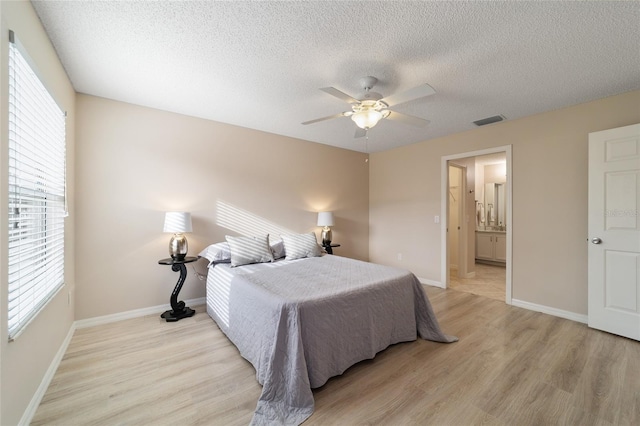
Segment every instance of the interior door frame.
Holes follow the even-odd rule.
[[[449,275],[448,242],[447,234],[448,220],[448,192],[449,188],[448,175],[448,162],[452,160],[498,153],[504,152],[506,156],[506,175],[507,185],[505,189],[507,195],[506,214],[508,219],[506,229],[506,245],[507,245],[505,302],[510,305],[512,304],[512,256],[513,213],[512,206],[513,201],[512,186],[512,145],[502,146],[450,155],[441,157],[441,265],[441,286],[446,289],[450,279]]]

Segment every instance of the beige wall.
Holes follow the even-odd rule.
[[[484,166],[484,183],[502,183],[506,182],[506,164],[493,164]]]
[[[210,121],[79,94],[77,98],[77,240],[76,273],[77,279],[76,320],[166,304],[178,277],[169,267],[158,265],[157,261],[168,256],[169,235],[162,233],[164,212],[170,210],[191,211],[193,219],[193,233],[187,235],[190,255],[195,255],[209,243],[224,241],[225,235],[253,235],[264,232],[278,235],[285,232],[320,232],[316,225],[317,211],[334,211],[333,241],[341,245],[334,254],[368,260],[368,155]],[[205,296],[204,282],[198,281],[192,269],[188,267],[188,276],[179,298],[190,299]],[[195,267],[204,274],[205,260],[200,260]]]
[[[372,155],[370,161],[370,261],[404,267],[425,279],[439,283],[441,259],[440,225],[434,223],[434,216],[440,215],[440,157],[499,146],[512,145],[513,197],[513,298],[582,315],[587,314],[587,159],[588,133],[640,122],[640,90],[568,108],[489,126]],[[396,260],[398,252],[403,252],[403,261]]]
[[[0,5],[1,28],[0,67],[0,108],[1,178],[0,189],[3,207],[0,211],[0,223],[6,224],[8,219],[6,205],[7,195],[7,152],[8,148],[7,117],[8,100],[7,95],[8,80],[6,71],[8,62],[8,30],[13,30],[26,49],[45,85],[63,109],[67,111],[67,148],[69,204],[70,215],[65,224],[65,286],[14,342],[7,342],[7,276],[5,272],[0,273],[0,330],[0,382],[0,425],[13,425],[19,422],[69,331],[74,319],[73,303],[68,301],[68,296],[73,296],[74,286],[74,186],[74,114],[75,93],[30,3],[25,1],[12,2],[2,1]],[[7,271],[7,226],[0,226],[0,271]]]

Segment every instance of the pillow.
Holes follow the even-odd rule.
[[[284,244],[282,240],[281,240],[274,242],[270,242],[270,244],[271,250],[273,254],[274,260],[279,259],[285,257],[285,251]]]
[[[273,262],[274,258],[269,245],[269,237],[268,234],[258,237],[240,237],[226,236],[226,239],[229,244],[231,255],[231,266],[234,267],[254,263]]]
[[[199,256],[205,258],[209,261],[209,265],[217,263],[229,263],[231,260],[231,254],[229,244],[226,242],[221,242],[210,245],[199,253]]]
[[[315,233],[311,232],[306,234],[300,234],[282,235],[286,256],[285,260],[291,260],[308,257],[314,257],[319,256],[323,253],[317,242]]]

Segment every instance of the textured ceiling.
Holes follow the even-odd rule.
[[[380,151],[474,128],[472,121],[499,114],[514,119],[640,88],[640,2],[520,2],[297,1],[293,2],[163,1],[152,2],[32,1],[73,84],[78,92],[190,115],[363,152]],[[355,124],[346,117],[305,126],[301,122],[349,110],[348,104],[317,89],[332,86],[353,96],[360,92],[359,79],[370,74],[380,80],[374,90],[387,96],[428,82],[437,94],[396,106],[395,110],[432,121],[426,128],[418,128],[385,119],[368,132],[368,138],[354,139]]]

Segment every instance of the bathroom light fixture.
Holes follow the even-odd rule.
[[[322,240],[322,246],[331,245],[332,233],[330,226],[334,226],[334,222],[332,212],[319,212],[318,215],[317,226],[322,226],[323,228],[321,236]]]
[[[174,234],[169,243],[169,252],[172,259],[179,260],[184,260],[188,251],[188,245],[187,240],[183,233],[192,232],[192,227],[191,214],[188,212],[166,212],[163,231]]]

